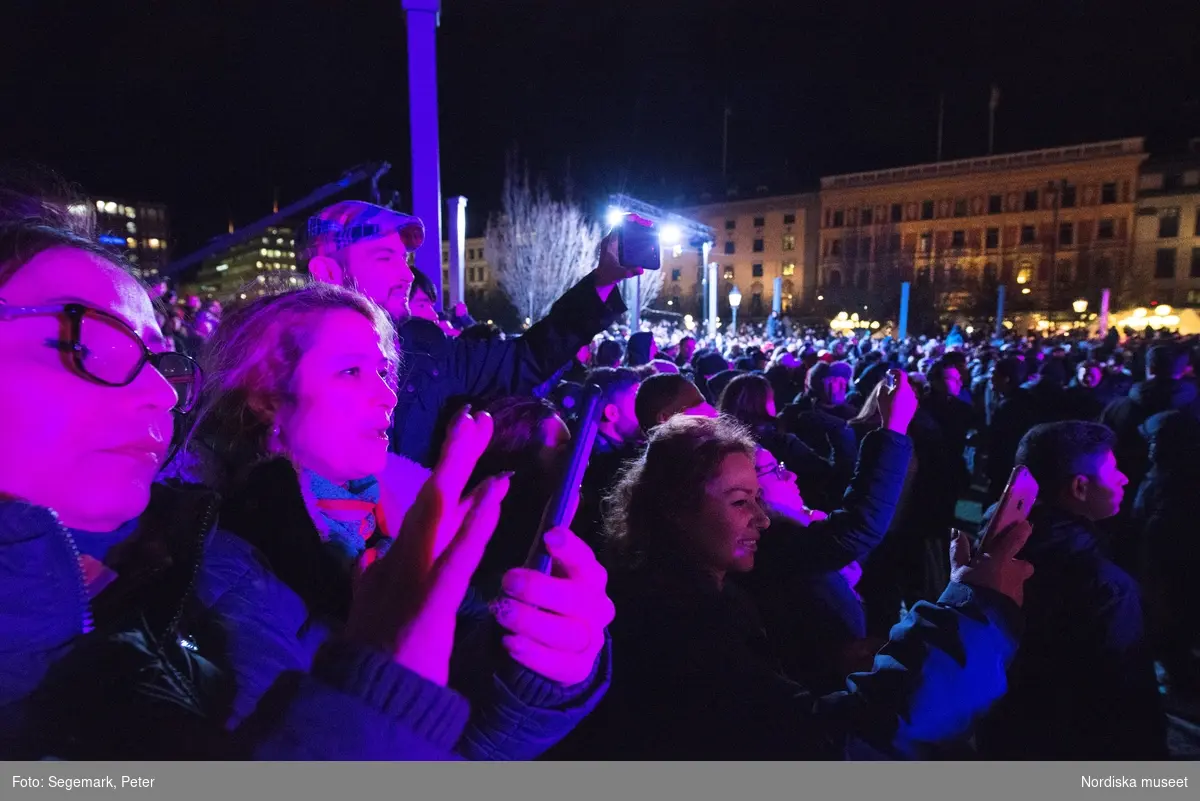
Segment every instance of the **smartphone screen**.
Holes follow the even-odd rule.
[[[632,214],[626,214],[618,229],[618,253],[620,264],[628,268],[638,267],[648,270],[661,270],[661,252],[658,228],[652,222]]]
[[[567,516],[582,483],[597,435],[601,411],[602,389],[594,383],[584,388],[579,401],[579,428],[572,440],[564,462],[559,482],[544,512],[542,520],[526,561],[525,567],[547,574],[551,572],[551,559],[545,548],[543,537],[546,532],[553,528],[571,523]]]

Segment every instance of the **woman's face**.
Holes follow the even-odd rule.
[[[803,508],[803,500],[796,482],[796,475],[785,467],[781,468],[779,462],[767,449],[759,447],[756,452],[755,468],[764,501],[768,506],[790,508]]]
[[[388,448],[388,434],[397,397],[390,385],[391,366],[387,358],[384,341],[370,320],[354,310],[336,309],[320,315],[313,338],[314,344],[300,359],[292,384],[296,400],[295,407],[281,415],[279,421],[281,446],[301,465],[337,484],[379,473],[385,465]]]
[[[759,498],[759,485],[754,463],[744,454],[729,454],[722,460],[715,475],[704,486],[699,506],[694,512],[694,521],[686,535],[695,556],[705,568],[721,574],[732,571],[742,573],[752,571],[758,542],[762,533],[770,524]]]
[[[71,371],[57,345],[68,336],[60,316],[40,315],[0,322],[0,447],[0,492],[54,510],[67,527],[105,533],[140,515],[148,503],[151,484],[168,451],[173,431],[172,409],[178,401],[175,391],[155,369],[147,364],[130,384],[119,388],[97,384]],[[153,352],[167,350],[148,294],[131,276],[101,257],[72,248],[58,246],[36,256],[0,288],[0,298],[13,308],[76,302],[113,315],[127,323]]]

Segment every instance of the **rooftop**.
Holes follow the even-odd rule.
[[[821,178],[821,189],[833,189],[934,178],[972,173],[1001,171],[1121,156],[1139,155],[1144,153],[1144,137],[1122,139],[997,155],[830,176]]]

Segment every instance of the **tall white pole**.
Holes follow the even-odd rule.
[[[427,245],[417,250],[415,256],[416,265],[434,284],[436,305],[440,306],[442,301],[441,215],[437,86],[436,35],[440,12],[440,0],[402,0],[407,32],[411,161],[412,166],[413,212],[425,225]]]
[[[467,198],[463,196],[452,196],[446,201],[449,230],[449,257],[448,261],[449,295],[449,304],[465,303],[465,243]]]
[[[717,271],[718,266],[716,262],[709,262],[706,266],[706,270],[707,282],[709,290],[708,295],[708,335],[710,339],[715,339],[717,332],[717,310],[718,306],[717,299],[718,294]]]

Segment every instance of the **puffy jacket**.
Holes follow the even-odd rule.
[[[957,740],[1005,692],[1005,670],[1015,650],[1019,611],[1008,598],[962,585],[951,585],[937,605],[921,602],[892,632],[892,640],[877,654],[872,672],[851,675],[840,692],[819,697],[783,673],[774,658],[752,602],[731,581],[719,590],[711,577],[665,561],[618,578],[614,591],[619,613],[612,634],[623,659],[611,691],[599,708],[553,755],[564,758],[696,760],[843,759],[859,756],[920,757],[934,745]]]
[[[307,664],[324,637],[342,627],[350,610],[351,580],[324,548],[302,497],[294,468],[285,460],[274,460],[252,469],[245,484],[222,505],[222,525],[263,555],[271,571],[291,590],[283,605],[248,597],[240,604],[224,606],[222,618],[226,647],[222,663],[237,677],[237,713],[245,714],[282,670]],[[457,752],[468,759],[533,759],[572,729],[597,703],[607,688],[611,668],[609,647],[601,654],[592,677],[575,687],[563,687],[519,666],[505,655],[499,644],[499,632],[486,608],[486,598],[472,593],[460,611],[450,685],[463,692],[472,705],[472,717]],[[274,648],[265,647],[254,634],[255,621],[263,614],[260,605],[287,610],[277,624],[293,636]]]
[[[225,608],[255,604],[259,612],[232,628],[267,653],[294,650],[297,633],[286,626],[288,592],[242,542],[213,529],[216,504],[211,494],[156,487],[151,505],[137,523],[136,532],[111,552],[118,579],[89,602],[74,539],[51,511],[17,502],[0,502],[0,754],[9,759],[339,759],[438,759],[451,757],[469,716],[468,704],[457,692],[434,684],[400,666],[384,653],[332,640],[302,667],[293,660],[279,660],[279,670],[263,685],[254,710],[233,727],[236,690],[231,675],[219,667],[224,658],[220,619]]]
[[[606,302],[599,300],[593,275],[588,275],[560,298],[548,314],[518,339],[478,341],[447,337],[436,324],[413,318],[401,325],[398,331],[402,361],[397,405],[390,434],[391,450],[429,467],[436,456],[436,437],[457,405],[456,400],[485,399],[506,395],[530,394],[571,361],[579,349],[626,311],[619,291],[613,290]]]

